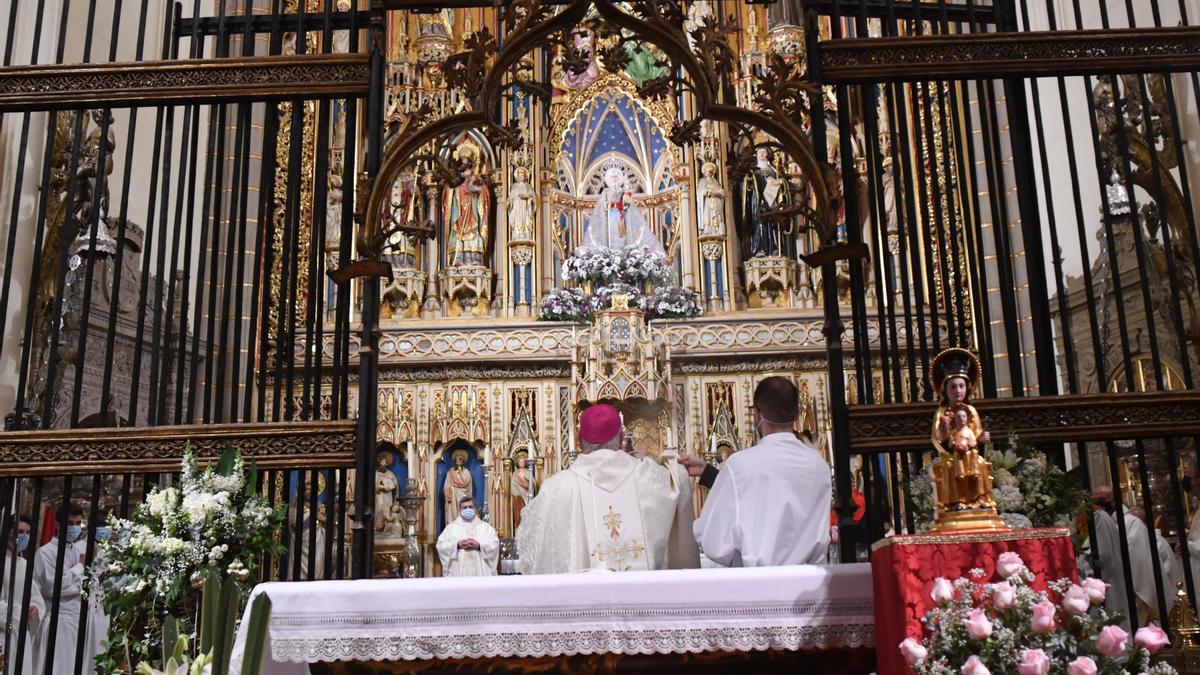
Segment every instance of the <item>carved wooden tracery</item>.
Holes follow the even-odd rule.
[[[653,44],[664,54],[671,74],[645,82],[639,92],[643,97],[657,99],[674,95],[678,86],[692,93],[696,118],[677,122],[669,135],[676,144],[691,143],[697,136],[701,118],[760,130],[772,136],[781,148],[797,163],[812,186],[815,199],[812,214],[822,247],[804,259],[813,266],[865,255],[865,245],[837,244],[835,199],[829,187],[832,169],[815,153],[799,121],[806,94],[814,90],[802,74],[779,58],[762,81],[758,111],[720,102],[722,73],[731,72],[733,55],[726,40],[732,29],[724,22],[708,23],[691,34],[698,47],[693,51],[683,28],[683,11],[674,0],[639,0],[629,3],[634,14],[626,13],[610,0],[576,0],[556,11],[546,0],[517,0],[506,7],[504,44],[498,50],[496,40],[486,28],[466,38],[466,50],[446,60],[446,82],[462,90],[470,104],[468,111],[432,121],[422,112],[408,117],[392,137],[396,140],[386,149],[360,216],[361,223],[356,242],[362,260],[354,271],[343,270],[339,277],[387,274],[383,266],[369,264],[380,260],[386,240],[400,230],[427,237],[429,231],[385,226],[385,213],[392,183],[426,144],[472,128],[480,129],[495,144],[512,148],[524,142],[515,123],[504,125],[501,120],[502,98],[509,87],[520,86],[535,92],[546,85],[509,79],[509,73],[527,53],[559,44],[564,47],[564,67],[571,68],[570,32],[593,6],[612,30],[628,32],[621,40],[637,39]],[[611,65],[625,53],[618,47],[601,51],[599,57]]]

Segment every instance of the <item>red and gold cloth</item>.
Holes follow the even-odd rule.
[[[941,576],[951,580],[967,576],[972,568],[981,568],[988,582],[994,577],[997,556],[1006,551],[1017,552],[1036,578],[1030,586],[1036,590],[1046,590],[1048,582],[1063,578],[1079,579],[1068,528],[1045,528],[994,532],[935,533],[897,536],[875,542],[872,548],[872,569],[878,674],[883,675],[900,675],[908,671],[897,646],[907,637],[921,638],[923,634],[922,618],[934,605],[930,595],[934,581]]]

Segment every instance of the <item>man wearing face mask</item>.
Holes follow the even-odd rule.
[[[32,584],[27,613],[17,609],[25,606],[23,602],[25,582],[29,569],[25,556],[29,544],[32,522],[27,516],[21,515],[16,525],[14,541],[15,547],[10,547],[4,561],[3,584],[0,588],[0,618],[5,628],[6,640],[4,653],[11,664],[8,672],[17,672],[15,659],[20,646],[17,638],[23,614],[28,614],[20,672],[33,673],[35,647],[34,638],[39,619],[43,616],[45,608],[37,583]],[[14,609],[10,614],[9,607]]]
[[[35,582],[44,598],[53,602],[57,562],[60,546],[64,546],[61,585],[58,600],[58,613],[53,654],[43,653],[49,643],[50,620],[41,621],[36,672],[46,672],[45,658],[52,661],[54,673],[74,673],[81,604],[81,590],[87,570],[85,566],[87,541],[83,534],[83,511],[78,505],[70,504],[63,507],[66,518],[66,527],[61,539],[57,535],[35,553],[34,572]],[[95,673],[94,659],[85,654],[83,674]],[[58,522],[62,522],[64,514],[60,512]]]
[[[820,563],[824,561],[830,538],[828,522],[832,491],[830,469],[816,449],[799,439],[793,430],[799,411],[799,395],[796,386],[785,377],[773,376],[761,381],[754,392],[754,426],[760,437],[758,444],[730,456],[715,479],[699,519],[694,522],[694,534],[705,556],[722,566],[764,566]]]
[[[499,551],[499,542],[496,532],[492,526],[477,516],[474,500],[470,496],[459,499],[459,516],[447,525],[439,537],[437,543],[437,548],[443,567],[443,576],[492,576],[496,574]]]

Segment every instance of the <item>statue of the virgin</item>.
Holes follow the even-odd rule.
[[[663,246],[648,226],[642,209],[633,203],[627,178],[618,166],[610,165],[604,171],[604,188],[598,196],[584,240],[583,248],[621,249],[627,246],[637,246],[663,255]]]

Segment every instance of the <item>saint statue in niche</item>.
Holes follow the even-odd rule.
[[[514,240],[523,240],[532,239],[534,234],[534,202],[535,194],[529,182],[529,170],[523,166],[518,166],[514,171],[514,181],[509,191],[508,220],[510,238]]]
[[[390,467],[393,457],[389,451],[385,450],[379,453],[377,457],[377,470],[374,481],[375,491],[375,532],[387,535],[403,535],[403,529],[401,525],[400,507],[398,502],[400,485],[397,477]]]
[[[533,476],[528,464],[528,458],[522,456],[517,459],[517,465],[511,477],[510,488],[511,505],[513,518],[513,532],[520,526],[522,510],[534,496]]]
[[[764,213],[782,207],[786,200],[785,181],[772,163],[769,149],[761,147],[756,150],[756,165],[741,180],[738,212],[740,216],[740,225],[744,234],[748,235],[751,258],[782,255],[779,226],[762,218]]]
[[[719,235],[725,233],[725,192],[720,182],[715,175],[717,168],[713,162],[705,162],[701,168],[702,176],[698,184],[700,201],[699,223],[701,235]]]
[[[444,511],[446,522],[452,521],[458,512],[459,500],[464,497],[473,496],[473,481],[470,471],[466,465],[468,456],[464,450],[456,450],[452,456],[453,465],[447,472],[443,489]]]
[[[484,266],[491,211],[491,192],[487,182],[478,172],[480,163],[477,149],[473,145],[463,144],[456,150],[455,155],[461,180],[457,185],[447,185],[443,191],[443,212],[447,227],[447,245],[450,252],[450,267]]]
[[[627,177],[617,165],[611,163],[604,171],[604,188],[597,198],[584,240],[583,248],[619,249],[629,246],[637,246],[656,253],[665,254],[663,247],[646,223],[644,213],[633,201]]]

